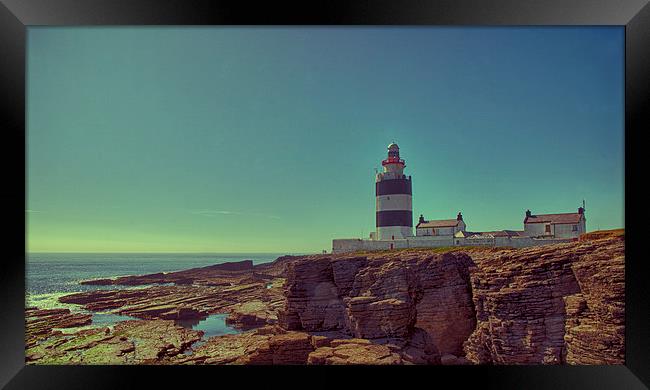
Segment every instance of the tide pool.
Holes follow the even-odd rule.
[[[205,339],[215,336],[220,336],[228,334],[235,334],[240,333],[240,331],[226,324],[225,320],[228,314],[213,314],[202,320],[179,320],[175,321],[176,324],[184,327],[190,329],[203,331]]]
[[[213,314],[202,320],[177,320],[175,323],[186,328],[196,330],[200,330],[204,332],[202,339],[193,344],[193,345],[182,353],[186,355],[191,355],[195,349],[205,343],[210,337],[221,336],[229,334],[236,334],[242,332],[226,324],[225,320],[228,314]]]

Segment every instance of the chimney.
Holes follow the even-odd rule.
[[[425,221],[425,220],[422,214],[421,214],[419,218],[419,223],[424,223]]]
[[[527,210],[526,213],[526,217],[531,217],[532,214],[530,210]]]
[[[457,215],[457,219],[458,221],[462,221],[463,220],[461,212],[460,211]]]
[[[578,214],[584,214],[585,209],[583,207],[579,207],[578,210]]]

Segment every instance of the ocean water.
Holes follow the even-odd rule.
[[[254,254],[201,253],[49,253],[29,253],[26,262],[26,306],[35,306],[42,309],[55,308],[68,308],[74,312],[86,313],[79,305],[59,303],[57,298],[71,293],[102,289],[127,289],[142,288],[147,286],[94,286],[78,284],[83,280],[130,275],[138,275],[162,272],[169,272],[242,260],[252,260],[254,264],[270,262],[283,255],[278,253]],[[238,332],[225,324],[225,314],[215,314],[201,321],[180,322],[179,325],[205,332],[204,338]],[[109,312],[93,312],[92,326],[112,326],[117,322],[136,318]]]

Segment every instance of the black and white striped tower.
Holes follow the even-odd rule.
[[[401,239],[413,236],[412,229],[412,194],[411,177],[403,174],[405,165],[405,161],[400,158],[398,145],[392,142],[388,147],[388,158],[382,161],[383,172],[377,174],[376,179],[376,218],[377,238],[380,240],[390,240]]]

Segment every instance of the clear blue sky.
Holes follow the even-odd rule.
[[[366,237],[374,228],[374,170],[385,156],[387,144],[396,140],[413,178],[413,213],[432,219],[452,218],[462,210],[469,230],[521,229],[525,209],[538,213],[573,212],[586,198],[588,231],[624,226],[624,31],[622,27],[568,28],[443,28],[439,27],[335,28],[120,28],[29,27],[28,32],[27,238],[29,251],[140,251],[313,252],[331,248],[331,238]]]

